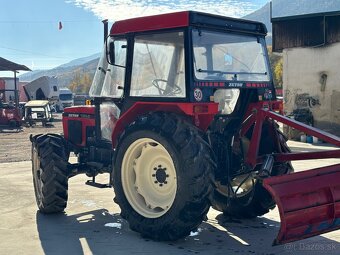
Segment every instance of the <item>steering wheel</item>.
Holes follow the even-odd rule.
[[[165,96],[180,94],[182,93],[182,90],[179,86],[174,84],[171,88],[173,90],[169,91],[168,89],[164,89],[160,87],[159,82],[165,82],[167,83],[168,81],[164,79],[155,79],[153,80],[152,81],[152,85],[156,87],[158,90],[160,95]]]

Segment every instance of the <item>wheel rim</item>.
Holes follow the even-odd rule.
[[[41,198],[42,191],[41,174],[40,161],[38,153],[36,147],[33,148],[32,159],[32,164],[34,179],[34,181],[36,192],[37,197],[40,202]]]
[[[244,179],[247,178],[248,174],[244,174],[246,175],[241,175],[237,177],[236,177],[230,181],[229,191],[228,192],[228,187],[227,185],[223,185],[219,182],[215,182],[216,188],[216,190],[223,195],[227,197],[232,196],[236,196],[234,197],[240,198],[244,197],[250,193],[255,187],[256,182],[258,181],[251,177],[249,177],[245,182]]]
[[[217,186],[217,191],[221,193],[223,195],[229,197],[227,196],[232,196],[237,198],[241,198],[246,196],[253,191],[254,188],[257,181],[256,179],[248,174],[242,174],[230,180],[229,186],[225,185],[223,185],[219,182],[216,186]],[[247,155],[249,148],[250,143],[249,139],[248,139],[244,137],[240,140],[241,145],[243,149],[243,155]]]
[[[245,174],[234,178],[231,182],[231,186],[236,197],[243,197],[249,194],[253,189],[257,180],[247,174]]]
[[[177,187],[177,179],[176,172],[173,161],[170,155],[163,145],[156,141],[149,138],[141,138],[132,143],[127,149],[123,158],[121,172],[122,184],[124,193],[128,201],[134,210],[141,215],[148,218],[156,218],[165,214],[171,207],[175,199]]]

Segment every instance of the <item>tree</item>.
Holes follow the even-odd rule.
[[[82,72],[81,70],[77,70],[74,75],[69,85],[69,89],[73,92],[76,93],[88,93],[92,82],[93,77],[88,73],[86,72]]]
[[[269,58],[271,69],[273,74],[274,84],[276,88],[282,88],[283,83],[282,79],[283,69],[283,59],[281,54],[275,53],[272,52],[272,47],[270,46],[268,46],[268,50]]]
[[[273,72],[274,80],[275,85],[276,83],[276,87],[278,87],[282,88],[283,84],[283,78],[282,80],[283,72],[283,61],[282,56],[275,64]]]
[[[74,92],[77,93],[78,91],[78,87],[80,87],[80,81],[81,77],[80,72],[77,71],[74,75],[69,85],[69,89]]]

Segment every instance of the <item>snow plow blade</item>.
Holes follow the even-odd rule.
[[[274,245],[282,244],[303,239],[339,229],[340,227],[340,164],[290,174],[282,176],[272,177],[265,179],[263,185],[269,191],[276,202],[279,210],[281,221],[281,225],[279,233],[273,244]]]

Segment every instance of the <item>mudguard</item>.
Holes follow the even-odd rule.
[[[263,185],[271,194],[277,205],[279,210],[281,221],[281,227],[277,237],[274,241],[273,245],[282,244],[303,239],[335,230],[340,228],[340,164],[329,166],[310,170],[281,176],[271,177],[264,180]]]

